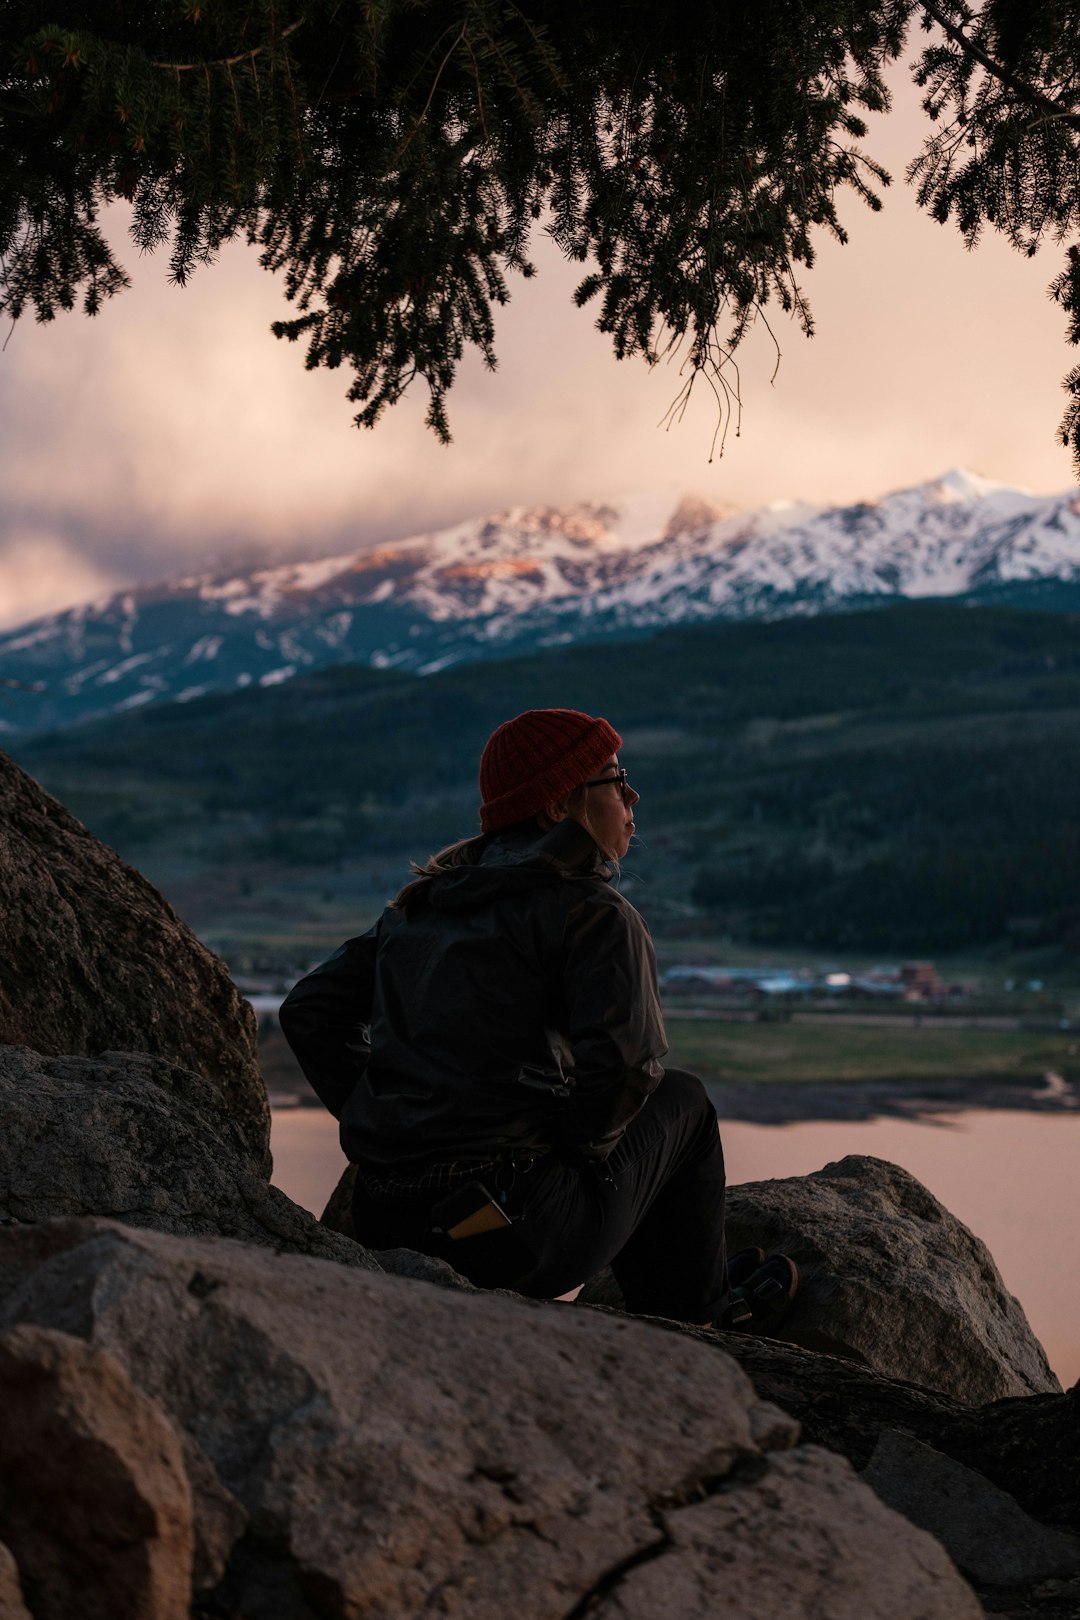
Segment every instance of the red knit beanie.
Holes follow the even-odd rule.
[[[481,824],[483,832],[493,832],[531,817],[590,778],[621,747],[622,738],[606,720],[568,709],[532,709],[501,725],[487,741],[480,762]]]

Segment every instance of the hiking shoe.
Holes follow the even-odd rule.
[[[795,1262],[785,1255],[777,1254],[770,1257],[754,1270],[747,1280],[732,1289],[732,1298],[716,1326],[728,1331],[768,1334],[784,1319],[798,1292],[799,1274]]]
[[[752,1327],[752,1313],[749,1306],[736,1296],[736,1291],[750,1279],[766,1259],[765,1251],[759,1247],[750,1247],[737,1252],[728,1259],[726,1266],[726,1279],[731,1297],[722,1317],[715,1325],[724,1327],[732,1331],[750,1331]]]
[[[757,1246],[738,1251],[727,1260],[726,1271],[728,1286],[733,1289],[747,1282],[756,1270],[764,1263],[766,1256],[765,1250]]]

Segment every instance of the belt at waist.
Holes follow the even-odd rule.
[[[395,1171],[372,1172],[358,1166],[358,1186],[373,1197],[400,1198],[416,1197],[451,1187],[462,1182],[505,1169],[528,1170],[534,1162],[548,1153],[551,1149],[545,1144],[518,1150],[510,1150],[483,1160],[456,1160],[439,1162],[412,1176],[403,1175]]]

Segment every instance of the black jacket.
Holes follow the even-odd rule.
[[[567,820],[545,834],[533,822],[495,837],[477,865],[461,865],[433,878],[404,914],[389,907],[368,934],[346,942],[335,955],[296,985],[281,1008],[281,1027],[319,1098],[341,1121],[341,1144],[348,1158],[373,1170],[414,1174],[439,1161],[474,1159],[547,1143],[593,1159],[604,1159],[663,1076],[659,1058],[667,1051],[651,939],[642,917],[609,883],[610,871],[580,825]]]

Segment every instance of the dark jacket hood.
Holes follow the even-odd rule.
[[[545,832],[534,820],[495,835],[476,865],[461,865],[433,878],[424,899],[438,911],[458,911],[485,904],[498,896],[558,885],[572,879],[610,880],[613,870],[588,832],[577,822],[568,818]]]

